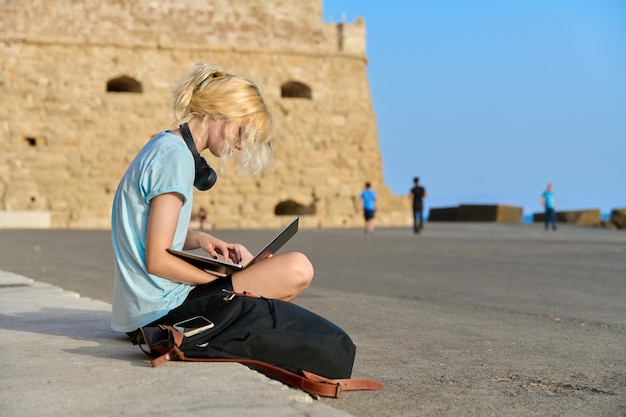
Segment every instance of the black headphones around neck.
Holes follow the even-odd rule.
[[[194,185],[198,190],[203,191],[209,190],[217,182],[217,174],[206,161],[198,152],[190,130],[187,123],[185,123],[180,125],[180,129],[184,140],[192,154],[194,158],[195,168],[195,174]]]

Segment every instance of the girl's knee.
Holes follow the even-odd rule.
[[[314,268],[307,256],[299,252],[287,252],[270,259],[266,262],[262,261],[243,271],[235,273],[233,277],[233,288],[239,292],[247,291],[258,295],[290,301],[297,297],[310,285],[314,275]]]
[[[314,275],[314,268],[307,256],[299,252],[291,252],[289,261],[292,271],[290,275],[292,277],[294,286],[302,291],[310,285]]]

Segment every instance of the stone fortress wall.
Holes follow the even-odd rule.
[[[357,210],[364,183],[369,180],[379,194],[378,226],[409,225],[412,220],[407,196],[394,196],[384,183],[376,123],[368,82],[364,22],[361,18],[352,23],[322,23],[322,0],[82,0],[0,0],[0,212],[48,213],[52,228],[87,229],[110,228],[110,209],[117,182],[136,153],[154,133],[171,127],[170,93],[176,81],[197,62],[216,62],[231,72],[245,74],[259,83],[278,120],[278,132],[273,142],[277,158],[271,170],[259,177],[240,177],[232,166],[219,175],[218,184],[209,192],[197,192],[194,198],[194,212],[202,205],[217,228],[276,228],[289,221],[282,215],[301,214],[302,227],[360,227],[364,223]],[[204,155],[216,169],[215,157]]]

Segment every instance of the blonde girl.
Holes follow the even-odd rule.
[[[282,253],[268,258],[230,276],[219,277],[194,267],[167,252],[167,248],[182,249],[201,248],[214,257],[226,258],[244,264],[252,258],[250,251],[240,244],[225,242],[210,234],[189,228],[192,208],[195,167],[193,155],[183,139],[180,125],[187,126],[198,152],[207,150],[222,162],[231,157],[237,161],[242,172],[257,174],[266,169],[273,156],[270,140],[273,127],[271,115],[258,86],[247,78],[225,72],[222,67],[210,64],[200,64],[178,82],[173,94],[174,128],[155,135],[136,156],[121,179],[116,192],[112,209],[112,235],[115,263],[112,326],[114,330],[131,334],[138,328],[151,324],[171,324],[194,315],[201,315],[202,311],[190,311],[191,300],[226,290],[245,291],[271,298],[291,301],[309,286],[314,274],[312,265],[304,254],[297,252]]]

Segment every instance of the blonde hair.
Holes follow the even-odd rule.
[[[188,122],[195,117],[200,117],[205,121],[214,117],[224,117],[224,132],[231,132],[236,125],[243,126],[240,133],[243,149],[235,154],[242,172],[251,172],[256,175],[266,169],[273,158],[273,152],[270,141],[273,130],[273,118],[262,96],[259,86],[246,77],[226,73],[221,66],[213,64],[197,64],[188,74],[179,81],[173,92],[173,110],[175,118],[175,126]],[[220,165],[223,170],[224,163],[233,153],[233,145],[224,140],[221,151]]]

